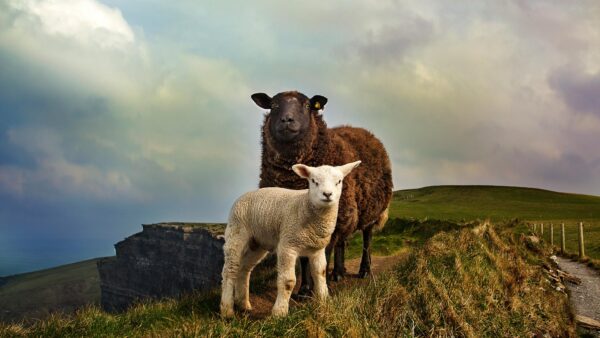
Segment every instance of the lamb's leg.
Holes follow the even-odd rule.
[[[252,308],[249,299],[249,286],[250,276],[253,269],[266,255],[268,251],[258,248],[253,248],[256,250],[252,250],[252,246],[249,246],[241,258],[239,270],[237,276],[235,287],[235,294],[234,296],[236,304],[242,309],[249,312]]]
[[[331,278],[332,280],[337,282],[342,280],[345,274],[345,268],[344,264],[345,258],[344,259],[345,251],[345,240],[338,240],[335,246],[334,251],[334,265]]]
[[[309,257],[300,257],[301,282],[300,288],[298,291],[298,297],[307,297],[311,295],[313,282],[311,279],[309,265]]]
[[[360,278],[364,278],[371,274],[371,250],[372,230],[372,226],[367,228],[362,231],[363,237],[363,249],[360,267],[358,276]]]
[[[222,291],[220,307],[220,312],[223,317],[232,317],[234,314],[234,285],[237,278],[243,246],[242,244],[247,242],[247,236],[243,230],[242,226],[234,224],[229,224],[225,234],[226,240],[223,248],[224,252],[224,264],[222,272]]]
[[[272,310],[272,316],[283,316],[287,315],[289,307],[289,300],[296,283],[295,269],[295,265],[297,257],[297,253],[281,245],[277,250],[277,269],[278,273],[277,282],[277,289],[278,295]]]
[[[314,284],[314,292],[316,296],[319,300],[323,300],[327,298],[328,294],[328,290],[326,282],[326,267],[327,265],[324,250],[320,250],[315,254],[311,257],[310,264],[312,277]]]

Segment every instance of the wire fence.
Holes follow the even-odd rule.
[[[530,229],[533,233],[550,242],[551,246],[560,247],[560,252],[564,254],[568,251],[566,249],[567,237],[573,236],[573,231],[565,232],[565,222],[561,222],[559,226],[552,223],[536,223],[530,224]],[[585,247],[585,227],[584,222],[579,222],[575,224],[575,232],[577,237],[579,258],[586,258]],[[566,223],[568,227],[574,225]]]

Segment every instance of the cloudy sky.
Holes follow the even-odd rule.
[[[596,1],[500,1],[450,2],[441,0],[395,1],[251,1],[232,4],[226,1],[0,0],[0,276],[113,253],[112,243],[140,230],[140,224],[164,221],[224,221],[229,207],[236,196],[257,186],[259,167],[259,130],[264,112],[248,98],[255,92],[275,93],[294,88],[308,95],[320,94],[330,98],[324,114],[329,125],[350,124],[370,129],[384,142],[392,159],[395,189],[442,184],[486,184],[527,186],[600,195],[600,3]]]

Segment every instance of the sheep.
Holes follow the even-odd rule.
[[[272,316],[284,316],[288,313],[289,299],[296,282],[295,273],[295,262],[299,255],[309,257],[315,292],[317,299],[322,300],[329,296],[325,278],[326,266],[325,249],[335,228],[339,202],[344,179],[361,161],[357,161],[336,167],[328,166],[312,167],[301,164],[293,165],[292,170],[303,179],[309,181],[309,189],[295,190],[273,187],[260,189],[245,194],[236,200],[231,209],[225,232],[224,257],[224,264],[222,272],[222,289],[220,312],[223,317],[232,317],[234,313],[234,302],[245,311],[251,310],[249,299],[249,283],[251,271],[265,256],[269,251],[275,251],[277,256],[277,298],[272,310]]]
[[[306,181],[299,178],[290,170],[294,163],[303,163],[313,166],[326,165],[337,165],[361,159],[364,163],[348,177],[341,196],[336,228],[326,252],[328,265],[331,250],[335,247],[335,256],[334,267],[330,279],[338,281],[344,276],[344,253],[345,241],[354,231],[363,230],[363,252],[358,276],[363,278],[371,273],[370,260],[370,244],[373,230],[382,228],[388,217],[387,209],[392,196],[392,178],[390,161],[383,145],[376,137],[365,129],[346,126],[328,129],[320,113],[328,100],[319,94],[309,98],[301,93],[293,91],[279,93],[272,98],[263,93],[252,94],[252,100],[260,107],[271,111],[265,115],[262,130],[262,151],[260,180],[259,187],[282,187],[292,189],[306,189]],[[305,294],[309,292],[307,262],[306,258],[301,258],[302,274],[302,286],[299,293]]]

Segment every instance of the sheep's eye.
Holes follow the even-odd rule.
[[[316,185],[317,187],[318,185],[318,183],[313,179],[311,179],[312,183]]]
[[[343,181],[340,180],[335,184],[338,185]]]

